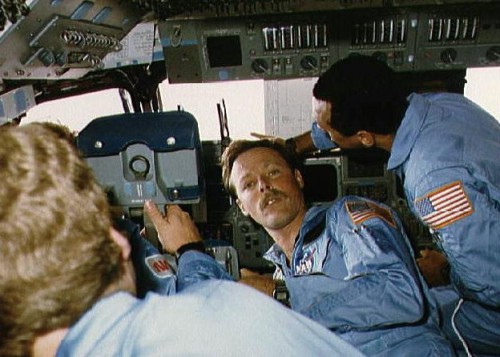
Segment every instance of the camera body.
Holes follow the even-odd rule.
[[[200,201],[204,188],[202,156],[197,120],[189,113],[184,111],[170,111],[168,112],[142,113],[128,113],[98,118],[89,123],[78,135],[77,146],[88,165],[92,168],[96,178],[105,191],[112,206],[119,206],[131,217],[141,216],[145,200],[151,199],[162,209],[167,204],[194,204]]]

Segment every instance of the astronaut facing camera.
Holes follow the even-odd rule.
[[[89,123],[78,135],[77,146],[88,165],[92,168],[96,178],[107,194],[111,206],[120,208],[122,215],[130,219],[118,222],[119,228],[127,232],[132,244],[134,265],[137,271],[138,295],[143,297],[147,291],[155,291],[167,295],[175,292],[175,274],[177,266],[175,257],[165,253],[161,246],[154,226],[143,208],[146,201],[152,201],[164,215],[168,204],[182,205],[199,203],[204,189],[201,145],[197,121],[190,113],[182,111],[172,111],[157,113],[129,113],[98,118]],[[232,247],[222,247],[210,250],[214,257],[233,277],[238,278],[237,255]],[[144,226],[148,240],[142,238],[140,231]],[[232,257],[231,263],[226,261],[227,255]]]

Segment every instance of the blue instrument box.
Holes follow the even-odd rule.
[[[129,113],[98,118],[89,123],[78,135],[77,146],[88,164],[93,170],[97,179],[107,194],[111,205],[129,208],[142,208],[145,200],[152,199],[157,205],[174,204],[191,204],[199,202],[203,191],[203,171],[201,146],[197,121],[190,113],[182,111],[171,111],[167,112],[141,113]]]

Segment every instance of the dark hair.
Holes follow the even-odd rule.
[[[365,130],[380,134],[388,134],[395,133],[401,122],[407,107],[406,96],[399,83],[396,73],[385,63],[373,57],[358,55],[353,55],[335,63],[319,78],[313,89],[313,94],[315,98],[332,103],[331,126],[345,136],[350,136],[361,130]]]
[[[299,162],[296,155],[286,148],[283,144],[276,140],[270,140],[265,139],[261,140],[237,140],[232,142],[223,153],[221,160],[223,184],[225,188],[233,197],[237,197],[235,188],[230,183],[230,178],[234,162],[240,155],[249,150],[256,148],[268,148],[273,150],[280,154],[290,167],[292,171],[299,168]]]

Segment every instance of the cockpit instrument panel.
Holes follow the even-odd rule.
[[[328,7],[319,12],[319,3],[348,3],[331,1],[327,2],[309,2],[317,4],[308,8],[311,12],[300,11],[264,14],[260,16],[190,18],[174,18],[159,23],[159,30],[170,82],[203,82],[248,79],[285,79],[318,76],[332,64],[340,59],[353,54],[361,54],[373,56],[385,61],[399,72],[418,71],[454,70],[472,67],[500,65],[500,3],[490,2],[469,4],[465,3],[448,6],[372,6],[369,10],[360,6]],[[299,6],[297,2],[290,1],[288,6]]]
[[[120,42],[125,36],[141,19],[146,12],[132,1],[104,0],[84,1],[33,0],[26,3],[16,0],[3,3],[0,13],[0,73],[2,78],[7,80],[80,78],[89,71],[102,68],[102,60],[108,53],[119,52],[122,48]],[[16,10],[12,10],[7,4],[17,4]]]

